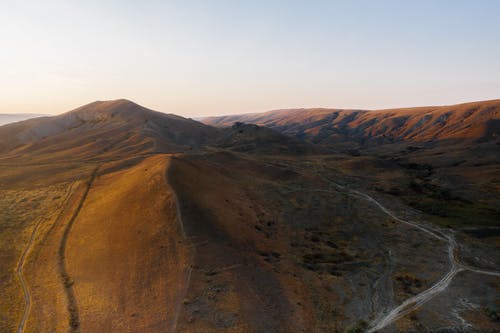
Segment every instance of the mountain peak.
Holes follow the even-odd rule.
[[[139,106],[138,104],[132,101],[127,99],[122,98],[120,99],[113,100],[95,101],[86,105],[90,105],[92,104],[97,106],[106,107],[114,107],[133,106]]]
[[[128,120],[138,118],[142,119],[148,114],[154,113],[155,111],[148,109],[129,100],[125,99],[116,99],[118,100],[96,101],[85,105],[61,115],[60,117],[68,117],[72,118],[76,117],[78,119],[86,121],[99,121],[108,120],[112,118],[117,119],[124,119]]]
[[[60,115],[41,119],[35,119],[4,127],[0,131],[0,152],[11,150],[15,147],[19,147],[18,151],[27,151],[44,154],[47,147],[52,153],[58,150],[62,156],[69,150],[78,150],[81,155],[86,157],[105,156],[126,152],[144,153],[151,152],[175,152],[197,147],[213,139],[219,133],[216,129],[198,122],[174,115],[151,110],[126,99],[105,101],[96,101]]]
[[[115,99],[117,100],[112,100],[96,101],[86,104],[71,111],[70,112],[91,110],[96,111],[111,111],[117,109],[140,108],[146,109],[138,104],[126,99]]]

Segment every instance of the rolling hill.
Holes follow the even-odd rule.
[[[0,332],[267,332],[300,333],[419,331],[422,327],[434,331],[471,327],[480,331],[496,330],[498,281],[500,261],[498,250],[499,186],[495,118],[498,113],[497,101],[483,102],[457,107],[429,108],[393,111],[294,110],[212,120],[216,127],[174,115],[153,111],[126,100],[94,102],[58,116],[38,118],[0,126]],[[349,144],[373,143],[353,155],[327,146],[340,140]],[[442,147],[424,147],[425,143],[451,137],[465,142],[459,150]],[[405,142],[409,147],[380,143]]]
[[[0,147],[1,159],[29,157],[30,162],[52,161],[69,157],[83,159],[93,159],[161,153],[186,152],[208,145],[249,152],[261,152],[301,153],[315,150],[313,146],[300,140],[294,139],[266,127],[244,125],[238,128],[219,129],[196,121],[171,114],[167,114],[150,110],[127,100],[94,102],[57,116],[37,118],[0,127]]]
[[[377,110],[372,111],[360,110],[320,109],[302,109],[276,110],[263,113],[226,116],[203,118],[202,122],[213,126],[224,127],[230,126],[235,122],[251,123],[272,128],[284,134],[306,139],[315,143],[330,144],[345,141],[367,144],[378,144],[398,142],[412,142],[421,143],[464,140],[491,140],[498,139],[500,135],[500,100],[486,101],[446,106]]]
[[[247,153],[269,153],[292,154],[306,154],[314,151],[319,152],[318,148],[306,142],[280,133],[267,127],[260,126],[253,124],[235,123],[230,127],[222,129],[216,142],[219,147]]]
[[[58,116],[33,119],[0,127],[0,152],[4,153],[3,157],[27,155],[32,160],[38,157],[47,159],[80,158],[89,158],[108,157],[112,155],[140,154],[181,151],[189,150],[200,146],[214,139],[219,130],[198,122],[175,115],[152,111],[127,100],[117,100],[113,101],[94,102]]]

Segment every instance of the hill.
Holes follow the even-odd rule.
[[[203,118],[202,121],[207,124],[220,127],[227,127],[236,122],[251,123],[272,128],[284,134],[306,139],[315,143],[330,144],[345,141],[351,141],[364,144],[375,144],[399,142],[436,142],[464,140],[492,140],[500,137],[500,100],[487,101],[445,106],[392,109],[368,111],[364,110],[322,109],[302,109],[276,110],[262,113]]]
[[[150,110],[127,100],[94,102],[58,116],[33,119],[0,127],[0,153],[4,153],[3,157],[29,155],[32,160],[39,157],[52,160],[60,158],[90,158],[118,156],[125,154],[142,154],[164,152],[184,151],[196,148],[214,139],[218,131],[211,127],[195,121],[171,114],[167,114]]]
[[[93,102],[58,116],[37,118],[0,127],[0,153],[3,153],[3,158],[29,156],[30,160],[46,161],[65,158],[69,156],[90,159],[106,159],[133,154],[148,154],[192,151],[208,144],[241,151],[259,153],[276,152],[300,153],[314,150],[310,144],[284,135],[265,127],[243,125],[237,128],[219,129],[194,120],[150,110],[127,100]]]
[[[231,127],[223,129],[220,134],[217,141],[217,146],[223,148],[230,149],[236,151],[250,153],[270,153],[293,154],[300,154],[309,153],[314,151],[318,152],[317,147],[292,137],[287,136],[269,128],[260,126],[254,124],[234,123]]]

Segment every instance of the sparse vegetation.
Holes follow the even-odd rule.
[[[407,273],[400,273],[395,276],[396,281],[402,289],[404,293],[409,294],[416,294],[422,287],[422,281],[414,276],[413,274]]]
[[[484,310],[485,313],[491,321],[496,322],[500,322],[500,314],[498,311],[491,307],[485,307]]]
[[[368,326],[368,323],[364,320],[362,319],[360,320],[354,324],[348,327],[345,332],[348,333],[362,333],[365,331]]]
[[[49,212],[60,207],[64,190],[67,184],[61,184],[56,186],[49,186],[28,190],[0,189],[0,267],[2,267],[0,274],[0,308],[0,331],[15,331],[20,320],[24,308],[23,293],[16,272],[18,261],[28,242],[32,229],[41,216],[47,216],[47,222],[50,216]]]
[[[433,222],[439,225],[447,227],[457,227],[469,225],[474,225],[495,226],[500,219],[500,209],[479,203],[467,203],[451,200],[442,200],[430,197],[405,196],[405,199],[410,205],[417,209],[429,214]]]

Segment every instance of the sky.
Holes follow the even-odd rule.
[[[125,98],[155,110],[191,117],[265,111],[278,108],[327,107],[372,109],[409,106],[439,105],[500,98],[500,0],[397,0],[348,0],[342,1],[298,0],[274,0],[230,1],[202,0],[156,1],[152,0],[18,1],[0,0],[0,113],[61,113],[96,100]]]

